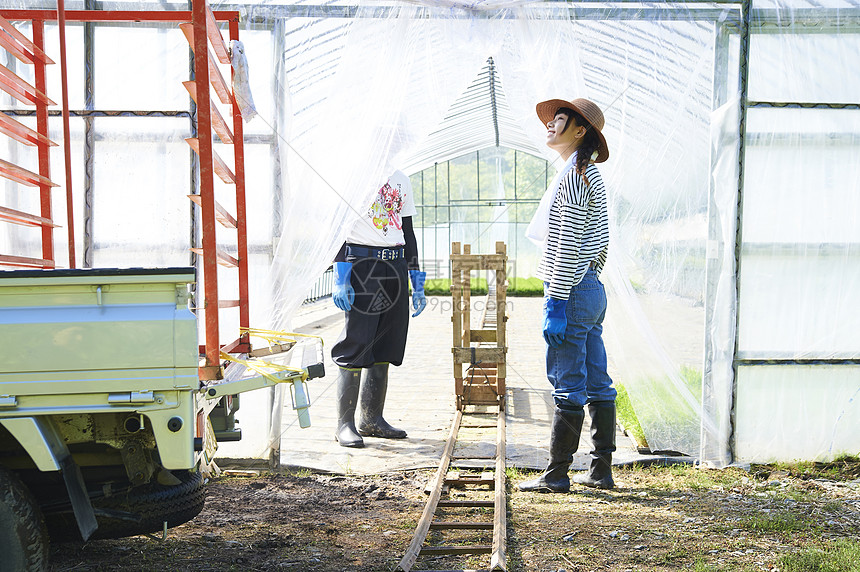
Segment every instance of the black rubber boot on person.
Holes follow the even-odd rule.
[[[614,401],[599,401],[587,404],[591,421],[591,432],[593,448],[591,452],[591,461],[589,469],[585,472],[573,476],[573,482],[592,488],[605,489],[611,489],[615,486],[612,474],[612,454],[616,449],[615,443],[616,425],[616,406]]]
[[[550,461],[544,472],[535,479],[518,484],[518,490],[530,492],[542,492],[565,493],[570,491],[570,482],[568,471],[574,454],[578,447],[585,412],[581,409],[563,409],[556,407],[552,421],[550,441]]]
[[[403,430],[393,427],[383,418],[382,414],[387,392],[389,363],[384,362],[375,364],[367,369],[365,377],[362,383],[359,401],[360,405],[360,418],[358,429],[359,435],[391,439],[403,439],[407,437],[407,433]]]
[[[353,370],[340,368],[337,384],[337,404],[338,424],[335,437],[339,444],[344,447],[360,448],[365,446],[361,436],[357,432],[354,419],[360,384],[361,370]]]

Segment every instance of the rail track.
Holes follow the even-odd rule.
[[[450,432],[437,469],[426,489],[428,499],[412,540],[396,569],[405,572],[467,571],[476,568],[451,568],[451,562],[474,564],[475,560],[489,554],[489,563],[480,570],[503,571],[507,570],[506,547],[506,492],[505,347],[506,251],[504,243],[497,242],[495,254],[472,255],[469,245],[452,244],[453,354],[456,408]],[[491,271],[495,280],[488,280],[488,293],[480,310],[480,328],[471,329],[471,272],[476,271]]]

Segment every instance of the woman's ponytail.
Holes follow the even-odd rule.
[[[592,157],[599,147],[600,140],[592,126],[579,114],[574,112],[572,116],[578,126],[586,127],[586,133],[582,143],[577,147],[576,172],[582,176],[586,184],[590,184],[586,174],[586,170],[588,166],[592,161]]]

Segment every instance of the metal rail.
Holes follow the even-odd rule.
[[[406,572],[434,572],[431,568],[413,568],[420,557],[462,557],[484,554],[490,554],[488,570],[503,571],[507,570],[506,549],[506,488],[505,463],[506,449],[505,442],[506,424],[504,407],[498,407],[496,423],[491,425],[479,416],[474,422],[467,422],[472,414],[457,409],[454,417],[448,439],[435,474],[428,485],[429,496],[412,540],[397,569]],[[496,427],[495,453],[493,457],[465,455],[455,455],[460,429],[486,429]],[[464,473],[469,467],[451,470],[454,463],[477,461],[484,463],[492,459],[494,471]],[[437,516],[439,511],[460,513],[471,510],[492,508],[492,519],[476,520],[473,515]],[[431,530],[443,534],[457,531],[460,537],[452,542],[428,543],[427,536]],[[460,491],[457,500],[446,497],[452,487]],[[487,530],[492,530],[492,543],[488,544],[485,539]],[[474,532],[467,538],[462,538],[464,530]],[[493,492],[492,500],[486,499],[488,490]],[[445,570],[453,570],[446,563]],[[476,414],[486,416],[486,412]]]

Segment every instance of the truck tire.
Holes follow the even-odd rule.
[[[31,493],[15,474],[0,465],[0,546],[3,552],[0,562],[0,572],[15,571],[40,571],[48,569],[48,539],[41,513]]]
[[[183,482],[172,486],[164,486],[155,482],[107,497],[91,499],[99,526],[90,539],[110,539],[162,531],[166,520],[168,528],[180,525],[192,519],[199,514],[204,505],[206,492],[202,475],[198,472],[184,471],[173,472]],[[56,518],[48,519],[48,528],[52,541],[81,541],[73,514],[55,514]]]

